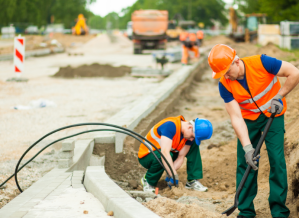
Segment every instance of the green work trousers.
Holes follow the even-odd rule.
[[[202,170],[202,164],[199,146],[194,142],[186,156],[187,160],[187,179],[189,180],[200,179],[203,177]],[[153,186],[156,186],[164,171],[164,170],[151,152],[150,154],[149,154],[142,158],[138,158],[139,161],[142,166],[147,169],[146,178],[149,184]],[[176,153],[170,152],[173,162],[177,159],[179,153],[177,151]],[[161,156],[158,152],[159,151],[154,151],[154,152],[162,163]],[[187,146],[189,145],[184,145]]]
[[[270,171],[269,180],[270,188],[269,203],[272,217],[288,217],[290,213],[289,209],[285,205],[288,187],[286,164],[284,154],[284,115],[277,117],[275,117],[266,137],[265,140],[270,166]],[[240,194],[238,208],[240,211],[239,215],[242,215],[248,218],[252,218],[256,216],[255,210],[253,202],[258,190],[257,180],[258,172],[251,169],[250,173]],[[269,118],[262,114],[255,121],[245,120],[248,130],[251,143],[255,149],[267,122]],[[237,152],[237,188],[239,185],[247,167],[248,166],[244,157],[245,153],[239,140],[238,139]]]

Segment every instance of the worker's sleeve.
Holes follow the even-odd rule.
[[[234,98],[231,92],[228,91],[220,81],[218,84],[220,96],[222,97],[225,103],[228,103],[232,101],[233,99],[234,101]]]
[[[276,75],[279,71],[281,67],[282,63],[282,61],[275,58],[271,57],[268,56],[263,54],[262,56],[261,54],[261,60],[264,67],[269,73]]]
[[[176,127],[174,123],[174,122],[169,121],[167,122],[166,122],[157,128],[159,129],[157,130],[159,135],[168,137],[168,138],[172,140],[174,136],[176,133]]]
[[[186,145],[191,146],[193,143],[193,141],[187,140],[185,144]]]

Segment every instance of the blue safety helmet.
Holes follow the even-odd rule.
[[[213,131],[213,129],[212,125],[210,121],[206,119],[202,119],[196,118],[194,123],[194,121],[189,122],[193,125],[193,129],[195,136],[195,141],[197,145],[201,145],[200,144],[202,140],[210,139],[212,135]]]

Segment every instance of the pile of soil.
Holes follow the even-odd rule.
[[[191,218],[195,217],[200,218],[208,218],[206,217],[215,218],[221,218],[228,217],[225,215],[221,215],[217,213],[209,211],[205,209],[194,203],[190,204],[179,203],[174,200],[169,199],[164,197],[161,197],[142,204],[160,216],[164,218],[172,218],[176,217],[185,218]]]
[[[165,175],[163,175],[158,184],[159,190],[159,194],[170,199],[156,199],[144,204],[147,207],[163,217],[198,217],[201,212],[195,214],[179,212],[191,204],[184,204],[173,201],[183,197],[194,197],[212,202],[216,202],[213,210],[208,206],[201,206],[195,205],[200,209],[204,208],[212,212],[218,212],[219,214],[233,205],[234,198],[236,187],[236,176],[237,152],[236,148],[237,140],[230,123],[230,119],[225,109],[223,99],[219,96],[218,85],[218,80],[211,79],[211,70],[207,67],[201,69],[201,73],[197,74],[194,78],[193,82],[186,84],[190,87],[181,93],[175,93],[180,96],[179,100],[171,103],[169,107],[159,105],[156,110],[140,123],[134,130],[143,136],[157,121],[153,114],[159,114],[164,118],[170,116],[176,116],[181,114],[188,120],[192,119],[196,117],[209,119],[213,124],[215,130],[211,140],[204,141],[200,146],[203,165],[203,179],[201,179],[202,184],[209,188],[208,192],[197,192],[185,189],[184,186],[186,182],[186,161],[178,171],[180,183],[178,188],[169,189],[164,181]],[[288,174],[289,190],[286,205],[291,211],[290,218],[296,218],[299,211],[299,140],[297,132],[299,131],[299,111],[298,107],[299,101],[299,85],[287,97],[288,109],[285,115],[286,131],[285,148],[285,152],[288,169]],[[135,143],[126,140],[123,154],[115,154],[113,145],[105,155],[109,157],[105,164],[106,172],[115,180],[126,182],[130,180],[134,180],[140,184],[140,178],[146,171],[138,162],[137,156],[138,148]],[[269,175],[270,167],[266,147],[264,144],[261,150],[261,155],[258,180],[258,194],[254,201],[257,214],[257,218],[271,217],[268,200],[269,192]],[[223,36],[212,38],[212,43],[225,43],[236,49],[239,58],[259,54],[266,54],[275,58],[287,61],[295,57],[293,53],[287,52],[281,50],[271,43],[262,47],[247,43],[236,43],[229,39]],[[215,217],[215,214],[209,214],[205,211],[203,217]],[[238,213],[237,209],[231,216],[236,217]],[[292,63],[299,66],[299,61],[294,60]],[[178,211],[175,207],[181,208]],[[280,78],[282,84],[284,80]]]
[[[63,67],[62,66],[59,70],[53,77],[73,78],[78,77],[121,77],[131,72],[131,67],[123,66],[115,67],[108,64],[103,65],[95,63],[94,64],[88,65],[83,65],[76,68],[72,68],[71,66]]]

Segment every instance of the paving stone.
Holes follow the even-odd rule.
[[[8,217],[11,218],[21,218],[29,212],[27,211],[18,211],[14,213],[10,216]]]
[[[70,167],[73,162],[73,160],[71,159],[59,159],[58,162],[58,168],[63,169],[61,168],[66,168]]]
[[[64,151],[70,151],[74,150],[75,146],[75,140],[71,139],[66,139],[68,140],[64,140],[62,143],[62,147],[61,150]]]
[[[64,159],[69,159],[73,157],[74,155],[74,150],[70,151],[61,151],[59,154],[59,158]]]

